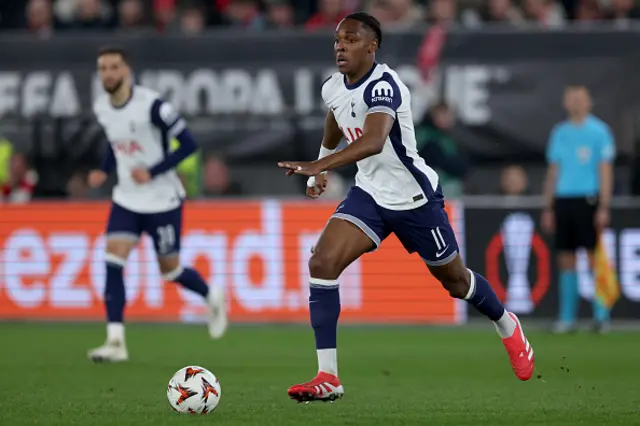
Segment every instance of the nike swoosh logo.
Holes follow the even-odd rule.
[[[448,245],[440,252],[436,252],[436,257],[439,258],[443,255],[445,254],[448,249],[449,246]]]

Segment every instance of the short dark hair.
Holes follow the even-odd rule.
[[[371,31],[373,31],[378,42],[378,48],[380,48],[382,41],[382,36],[381,25],[377,18],[367,13],[363,12],[355,12],[357,13],[352,13],[346,16],[344,19],[352,19],[361,22],[364,27]]]
[[[129,64],[128,54],[127,53],[125,49],[117,46],[104,46],[99,49],[98,55],[98,59],[99,58],[105,55],[109,55],[112,54],[121,56],[122,60],[126,63]]]

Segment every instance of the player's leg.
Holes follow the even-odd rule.
[[[223,289],[217,288],[210,288],[199,272],[192,268],[181,265],[179,257],[181,239],[183,206],[167,212],[152,214],[145,214],[144,219],[143,230],[152,237],[158,258],[159,268],[164,279],[178,284],[189,290],[202,296],[207,302],[209,309],[208,327],[211,337],[216,339],[223,336],[227,327],[226,307]]]
[[[105,261],[106,277],[104,291],[104,300],[107,319],[107,339],[104,345],[89,351],[88,357],[96,362],[115,362],[128,360],[128,353],[126,348],[124,328],[124,311],[126,300],[124,277],[124,268],[130,252],[136,245],[140,234],[140,224],[139,215],[113,203],[111,209],[107,226]]]
[[[351,263],[366,253],[374,249],[389,234],[384,231],[384,226],[376,211],[375,203],[366,193],[358,188],[353,188],[327,224],[314,248],[309,262],[310,282],[309,308],[311,324],[314,331],[318,361],[318,375],[311,381],[290,387],[288,392],[290,397],[299,401],[328,400],[339,398],[343,395],[344,390],[338,378],[337,347],[337,326],[340,313],[339,276]]]
[[[385,211],[385,220],[392,224],[392,229],[409,252],[418,252],[434,277],[439,280],[452,297],[466,301],[493,322],[507,351],[514,371],[520,380],[527,380],[531,377],[534,365],[533,350],[525,337],[518,319],[514,314],[507,311],[497,297],[487,279],[478,273],[466,268],[459,254],[456,238],[445,211],[441,204],[426,204],[420,208],[403,212]]]
[[[552,332],[562,334],[575,331],[579,301],[578,276],[576,268],[576,251],[578,247],[578,241],[580,230],[576,223],[582,219],[574,211],[575,205],[574,200],[566,199],[557,199],[555,205],[555,246],[557,253],[557,263],[559,271],[558,282],[559,309],[558,320],[554,325]]]

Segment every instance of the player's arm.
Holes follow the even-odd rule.
[[[367,113],[362,131],[362,135],[355,141],[343,150],[321,160],[319,166],[323,171],[341,167],[381,153],[396,118],[396,112],[402,102],[401,90],[389,73],[385,73],[382,77],[369,83],[363,93],[363,100],[367,106]]]
[[[178,148],[156,164],[149,168],[149,173],[152,178],[173,169],[182,161],[194,153],[198,148],[197,143],[188,129],[185,120],[179,116],[170,104],[160,100],[156,100],[152,106],[151,111],[151,119],[152,123],[168,136],[169,139],[175,137],[181,145]]]
[[[613,136],[609,128],[605,126],[601,140],[599,156],[599,177],[600,183],[598,209],[595,218],[595,225],[598,230],[602,230],[608,226],[610,222],[610,213],[609,213],[613,191],[614,181],[614,173],[615,145]]]
[[[614,179],[613,163],[615,158],[615,145],[613,136],[609,128],[605,128],[602,140],[602,145],[600,149],[599,176],[600,182],[599,205],[600,208],[609,209],[613,193]]]
[[[107,180],[108,176],[116,167],[116,158],[111,144],[105,135],[104,139],[106,143],[106,147],[101,165],[99,169],[93,170],[90,171],[88,177],[88,183],[91,188],[98,188]],[[95,104],[93,109],[95,117],[97,114]]]
[[[394,123],[394,117],[389,114],[382,112],[368,113],[365,121],[362,136],[342,150],[338,152],[318,160],[320,169],[324,171],[330,170],[354,163],[371,156],[376,155],[382,152],[384,145]]]
[[[321,144],[321,151],[323,150],[330,151],[330,153],[334,153],[343,137],[343,134],[338,125],[334,115],[331,109],[329,109],[326,115],[325,121],[323,138]]]
[[[116,160],[112,145],[108,140],[107,145],[103,160],[101,166],[100,170],[106,174],[111,173],[114,169],[116,165]]]

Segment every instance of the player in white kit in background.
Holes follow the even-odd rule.
[[[375,250],[387,236],[394,232],[409,253],[418,253],[433,276],[439,280],[452,297],[465,300],[493,322],[508,354],[514,372],[521,381],[530,379],[534,368],[533,350],[525,337],[517,317],[506,311],[483,276],[466,268],[458,252],[458,245],[444,207],[444,199],[437,174],[417,154],[409,90],[389,66],[375,62],[375,54],[382,41],[380,23],[372,16],[365,13],[356,13],[346,16],[335,31],[334,47],[338,69],[322,86],[322,96],[328,108],[323,139],[318,160],[310,162],[280,161],[279,166],[288,170],[286,175],[297,174],[309,176],[307,195],[315,199],[326,189],[326,171],[357,162],[356,184],[336,210],[322,232],[309,262],[310,284],[309,310],[315,337],[319,369],[317,376],[310,381],[290,387],[288,393],[291,398],[300,401],[334,400],[343,396],[344,389],[338,377],[337,349],[337,324],[340,313],[339,277],[346,267],[365,253]],[[339,152],[335,150],[344,135],[348,146]]]
[[[221,338],[227,329],[227,316],[223,289],[209,287],[198,272],[191,268],[181,266],[179,259],[184,191],[175,169],[180,162],[196,151],[197,146],[184,121],[170,105],[162,100],[158,93],[143,87],[132,85],[131,72],[125,52],[118,48],[103,48],[97,58],[99,75],[106,94],[97,99],[94,105],[94,112],[109,141],[108,151],[101,170],[93,170],[88,177],[90,186],[96,188],[105,182],[109,173],[116,168],[118,181],[113,192],[113,200],[107,227],[106,260],[106,280],[104,296],[108,324],[106,344],[88,352],[89,358],[97,362],[119,362],[128,360],[123,321],[126,296],[123,270],[130,252],[136,245],[142,233],[146,233],[152,238],[158,258],[159,267],[164,279],[178,284],[201,295],[207,301],[209,310],[208,327],[211,338]],[[169,141],[175,137],[181,146],[170,154]]]

